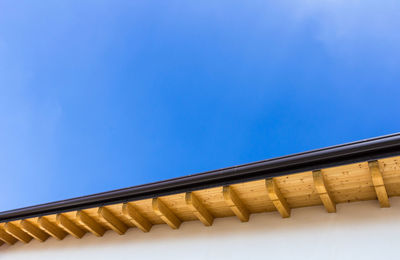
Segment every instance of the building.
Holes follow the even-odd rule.
[[[232,167],[93,195],[8,211],[0,213],[0,259],[184,259],[259,259],[272,257],[276,259],[396,259],[397,234],[400,229],[400,187],[400,134],[385,136]]]

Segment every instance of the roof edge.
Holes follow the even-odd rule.
[[[220,186],[261,179],[274,177],[306,171],[378,159],[400,155],[400,133],[393,134],[329,147],[270,159],[201,173],[166,180],[147,184],[90,195],[7,211],[0,212],[0,222],[4,222],[46,215],[101,206],[162,196]]]

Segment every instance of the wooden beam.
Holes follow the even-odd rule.
[[[381,170],[380,170],[378,161],[374,160],[376,161],[369,161],[368,164],[374,187],[381,207],[390,207],[390,205],[387,192],[385,186]]]
[[[192,211],[195,216],[206,226],[211,226],[213,222],[213,217],[201,202],[192,192],[187,192],[185,195],[185,199],[186,203]]]
[[[105,207],[100,207],[98,210],[99,217],[103,219],[106,223],[107,222],[111,229],[112,229],[120,235],[124,235],[128,228],[128,226],[113,214],[110,210]]]
[[[244,203],[241,200],[233,189],[229,186],[224,186],[223,189],[223,195],[226,203],[233,212],[240,220],[242,222],[247,222],[249,219],[250,214]]]
[[[8,245],[12,245],[16,243],[18,240],[6,232],[2,229],[0,229],[0,240],[8,244]]]
[[[152,226],[152,224],[135,209],[131,204],[125,203],[124,202],[122,209],[123,214],[136,226],[144,232],[149,232]]]
[[[325,185],[324,177],[321,170],[314,170],[313,173],[314,186],[321,200],[324,205],[327,212],[332,213],[336,212],[336,204],[329,193],[328,189],[326,183]]]
[[[49,237],[49,235],[45,232],[27,220],[22,220],[21,219],[20,224],[21,229],[27,233],[34,238],[42,242],[46,241]]]
[[[74,237],[79,239],[83,237],[85,233],[85,231],[83,230],[76,224],[65,216],[61,214],[57,214],[56,220],[57,224],[61,227],[67,232]]]
[[[12,223],[8,222],[4,227],[5,231],[20,241],[25,243],[29,243],[32,239],[32,237],[21,229]]]
[[[38,218],[38,222],[39,228],[40,228],[47,233],[58,240],[62,240],[68,234],[63,229],[52,223],[44,217],[40,217]]]
[[[284,198],[276,184],[275,180],[272,178],[270,179],[266,179],[266,186],[268,195],[270,199],[273,203],[276,208],[283,218],[286,218],[290,216],[290,210],[291,210],[285,198]]]
[[[153,198],[152,203],[153,211],[167,224],[173,229],[178,229],[181,223],[181,221],[165,204],[158,198]]]
[[[106,229],[100,224],[86,213],[83,211],[81,210],[77,212],[77,219],[80,224],[81,224],[92,233],[97,236],[99,237],[103,236],[106,231]]]

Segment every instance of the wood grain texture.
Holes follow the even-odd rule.
[[[0,240],[8,244],[8,245],[12,245],[16,243],[18,240],[14,237],[7,233],[5,230],[1,229],[0,230]]]
[[[128,228],[128,226],[114,215],[110,210],[105,207],[101,207],[98,209],[98,213],[101,219],[102,218],[109,226],[109,227],[120,235],[124,235]]]
[[[21,219],[20,224],[21,229],[34,238],[41,242],[42,242],[46,241],[49,237],[49,235],[38,227],[31,223],[30,221],[26,220],[22,220]]]
[[[246,206],[241,200],[232,187],[228,186],[224,186],[223,189],[223,193],[224,199],[226,203],[232,211],[239,219],[241,222],[245,222],[249,221],[250,213]]]
[[[32,240],[32,236],[31,236],[15,225],[16,224],[11,223],[7,223],[4,227],[4,229],[7,233],[15,238],[20,241],[24,243],[28,243]]]
[[[37,221],[39,228],[41,229],[51,236],[58,240],[63,240],[67,234],[64,230],[55,224],[52,223],[44,217],[39,217]]]
[[[271,179],[267,179],[265,182],[268,195],[271,201],[272,201],[276,208],[283,218],[286,218],[290,216],[290,210],[291,210],[286,200],[281,193],[275,182],[275,181],[272,177]]]
[[[153,211],[167,224],[173,229],[178,229],[181,224],[181,220],[162,202],[160,198],[154,198],[152,201]]]
[[[57,221],[57,225],[61,227],[67,232],[71,235],[78,239],[82,238],[85,234],[85,231],[82,229],[75,223],[62,214],[58,214],[56,220]]]
[[[374,160],[376,161],[369,161],[368,164],[371,175],[373,185],[375,189],[377,197],[379,201],[381,207],[390,207],[390,203],[388,197],[388,196],[383,178],[379,165],[378,161]]]
[[[213,222],[213,217],[201,202],[193,192],[187,192],[185,195],[185,199],[186,203],[191,210],[192,210],[194,215],[206,226],[211,226]]]
[[[332,213],[336,212],[336,204],[330,195],[326,183],[325,185],[324,177],[321,170],[320,170],[313,171],[314,186],[324,206],[328,213]]]
[[[228,187],[215,187],[197,190],[192,193],[177,193],[155,199],[150,198],[105,206],[109,212],[102,215],[98,207],[83,209],[82,214],[76,211],[64,212],[62,214],[84,232],[89,231],[99,236],[108,230],[115,230],[120,233],[124,232],[124,228],[137,227],[147,233],[153,225],[168,223],[172,228],[178,228],[181,222],[199,220],[206,225],[211,225],[214,218],[220,218],[236,216],[242,221],[248,221],[250,213],[272,212],[278,210],[282,216],[289,215],[291,209],[313,206],[324,204],[328,212],[334,212],[335,204],[378,199],[382,206],[390,206],[388,196],[400,196],[400,156],[380,159],[376,162],[362,162],[322,169],[317,175],[311,171],[305,171],[273,178],[270,193],[268,190],[267,181],[263,179],[233,184]],[[68,233],[57,224],[57,214],[45,215],[47,216],[29,218],[25,220],[39,228],[47,234],[59,240],[63,239]],[[37,231],[29,231],[24,222],[15,220],[10,222],[18,229],[37,240],[44,239],[36,235]],[[4,221],[0,226],[0,240],[8,244],[14,243],[19,240],[4,231],[6,225]]]
[[[123,213],[133,224],[144,232],[149,232],[152,226],[152,224],[135,209],[132,205],[128,203],[124,203],[122,207],[122,211]]]
[[[96,236],[100,237],[103,236],[106,231],[107,230],[94,219],[88,215],[88,214],[81,210],[82,211],[78,211],[76,217],[77,221],[93,234]]]

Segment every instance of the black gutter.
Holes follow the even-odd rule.
[[[8,211],[0,212],[0,222],[4,222],[58,213],[95,207],[167,195],[213,187],[279,176],[301,172],[354,163],[400,155],[400,133],[339,145],[281,157],[220,169],[152,183],[101,193],[33,206]]]

